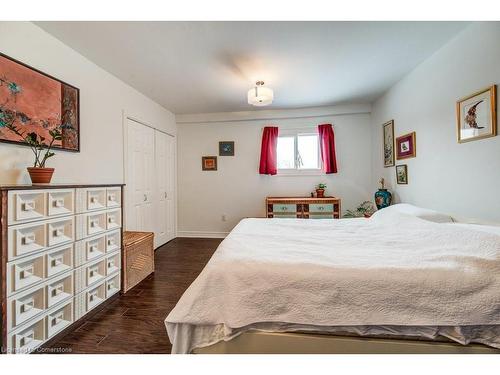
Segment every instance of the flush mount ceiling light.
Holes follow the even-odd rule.
[[[272,102],[274,97],[272,89],[263,86],[265,81],[257,81],[255,87],[249,90],[247,96],[248,100],[248,104],[256,106],[263,106],[270,105]]]

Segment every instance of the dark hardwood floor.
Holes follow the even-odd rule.
[[[201,239],[177,238],[156,250],[155,255],[155,273],[150,276],[126,294],[119,297],[94,315],[85,320],[83,324],[73,331],[63,336],[50,344],[49,348],[61,348],[70,353],[170,353],[171,347],[164,324],[164,320],[184,292],[199,274],[215,251],[221,240],[217,239]]]

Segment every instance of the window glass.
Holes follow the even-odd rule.
[[[314,134],[299,134],[297,138],[297,168],[302,169],[319,169],[319,162],[318,158],[319,154],[318,145],[318,135]]]
[[[295,169],[295,136],[283,136],[278,138],[277,149],[277,165],[278,169]]]

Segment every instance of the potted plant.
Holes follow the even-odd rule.
[[[317,185],[316,190],[316,194],[318,198],[322,198],[324,197],[324,193],[327,186],[323,183],[321,183]]]
[[[371,216],[375,210],[374,209],[372,202],[368,201],[364,201],[354,210],[347,210],[345,214],[342,216],[345,218],[352,218],[365,217],[367,218]]]
[[[33,167],[27,167],[32,183],[50,183],[55,168],[49,168],[45,167],[47,159],[48,159],[56,154],[51,151],[55,141],[58,141],[62,139],[62,134],[59,126],[49,131],[50,140],[46,140],[46,138],[33,132],[29,133],[22,131],[12,123],[9,123],[4,126],[23,139],[26,144],[29,145],[34,155],[34,162]]]

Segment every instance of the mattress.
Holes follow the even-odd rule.
[[[186,353],[195,348],[230,339],[249,329],[269,330],[275,332],[306,331],[336,334],[379,335],[436,338],[445,337],[461,343],[478,342],[499,348],[500,301],[500,238],[497,234],[425,220],[418,217],[389,211],[372,219],[323,220],[319,221],[292,219],[244,219],[225,239],[200,275],[187,290],[165,321],[173,353]]]

